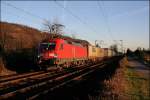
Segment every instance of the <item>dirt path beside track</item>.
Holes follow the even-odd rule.
[[[105,80],[104,83],[106,85],[106,89],[104,89],[104,94],[108,94],[109,93],[111,97],[116,100],[116,99],[119,100],[150,100],[150,67],[141,63],[141,62],[133,58],[129,57],[125,57],[124,59],[120,61],[120,68],[118,68],[114,76],[109,80]],[[105,91],[107,90],[111,90],[111,92]],[[107,98],[108,97],[104,98],[107,99]]]
[[[126,80],[128,84],[127,83],[126,89],[125,91],[129,98],[131,99],[142,100],[140,99],[144,100],[142,99],[146,100],[150,100],[150,67],[146,65],[143,64],[137,60],[136,60],[132,58],[128,57],[128,65],[126,66],[125,75]]]

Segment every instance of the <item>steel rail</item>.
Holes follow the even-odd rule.
[[[80,65],[80,67],[75,68],[71,68],[73,69],[68,71],[64,71],[57,73],[49,74],[49,72],[45,72],[43,76],[39,75],[28,77],[23,78],[19,79],[16,79],[21,81],[16,82],[16,80],[9,81],[8,83],[6,82],[7,83],[3,82],[5,83],[0,85],[2,86],[0,89],[0,95],[7,92],[13,91],[19,87],[29,86],[27,84],[27,83],[34,84],[35,84],[35,82],[49,78],[59,76],[57,75],[62,75],[66,73],[68,73],[75,70],[81,69],[84,65]]]
[[[29,76],[35,75],[46,72],[44,71],[40,71],[36,72],[31,72],[19,74],[15,74],[3,76],[0,77],[0,83],[8,81],[14,80],[18,78],[28,77]],[[54,71],[52,69],[48,69],[47,71]],[[56,69],[55,68],[55,70],[56,70]]]
[[[95,70],[101,68],[99,67],[94,69],[93,69],[87,72],[73,78],[63,82],[57,85],[42,91],[28,98],[29,100],[33,100],[39,97],[40,96],[52,91],[67,84],[75,80],[80,79],[80,78],[85,76],[95,71]],[[104,64],[102,65],[100,66],[102,67],[106,65]]]
[[[1,89],[1,88],[5,87],[6,88],[8,86],[10,86],[14,84],[17,85],[19,81],[20,82],[23,81],[24,83],[27,79],[27,81],[30,80],[34,80],[36,78],[40,79],[38,78],[43,77],[45,76],[43,75],[50,75],[51,74],[52,75],[56,73],[57,72],[63,71],[66,69],[62,70],[58,70],[60,68],[57,68],[57,70],[50,70],[45,71],[35,72],[27,74],[23,75],[25,74],[16,76],[10,78],[4,79],[3,79],[1,83],[0,81],[0,91]],[[84,66],[85,65],[80,65],[77,67],[73,67],[71,68],[72,70],[76,68]]]
[[[71,72],[66,73],[63,75],[58,76],[60,75],[56,76],[58,77],[53,77],[48,80],[42,81],[38,83],[33,84],[29,86],[19,89],[18,89],[15,91],[10,92],[3,95],[2,94],[0,98],[7,98],[12,97],[18,93],[20,94],[21,93],[25,93],[25,92],[33,89],[39,87],[46,85],[48,82],[48,84],[53,83],[55,83],[61,80],[65,80],[64,79],[76,74],[86,70],[86,69],[90,69],[94,67],[95,66],[101,65],[99,64],[97,65],[96,65],[89,67],[85,67],[81,68],[78,70]]]

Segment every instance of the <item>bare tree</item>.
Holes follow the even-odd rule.
[[[6,51],[7,47],[6,49],[6,43],[7,43],[9,38],[10,38],[8,34],[9,33],[8,29],[4,26],[2,26],[1,22],[0,24],[0,74],[3,70],[4,71],[6,63]]]
[[[0,43],[1,51],[0,51],[2,55],[3,55],[6,49],[7,48],[5,48],[8,37],[7,32],[8,34],[8,31],[4,29],[2,32],[2,26],[0,29],[1,34],[0,35]]]
[[[45,20],[43,24],[45,28],[44,31],[49,32],[47,33],[52,33],[52,25],[50,21]]]
[[[45,20],[44,24],[45,28],[45,30],[43,31],[45,31],[52,34],[62,34],[63,32],[62,33],[62,28],[66,27],[65,26],[61,24],[57,21],[55,21],[52,23],[49,21]]]
[[[14,42],[11,40],[15,40],[13,39],[15,38],[10,35],[11,31],[11,28],[8,28],[8,26],[4,24],[0,23],[0,49],[1,47],[0,53],[3,55],[6,51],[10,49],[10,47],[9,43],[10,43]]]

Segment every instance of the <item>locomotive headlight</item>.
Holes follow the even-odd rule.
[[[49,53],[48,56],[51,57],[57,58],[57,54],[53,53]]]
[[[43,53],[40,53],[40,55],[39,53],[37,57],[39,58],[43,56]]]
[[[49,53],[49,56],[54,56],[54,54],[53,53]]]
[[[43,56],[40,54],[38,54],[37,58],[41,58]]]
[[[39,58],[40,58],[40,55],[36,56]]]

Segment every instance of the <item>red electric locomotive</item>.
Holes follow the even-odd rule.
[[[77,43],[63,39],[50,39],[48,42],[44,42],[40,43],[39,48],[38,59],[39,57],[38,63],[40,66],[43,65],[54,65],[61,66],[61,64],[64,68],[64,66],[67,67],[71,64],[76,64],[83,63],[87,58],[88,53],[87,51],[87,47],[82,45],[79,43]]]

